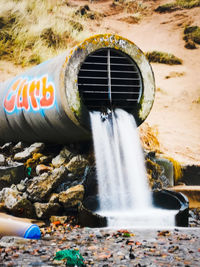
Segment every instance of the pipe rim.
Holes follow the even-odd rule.
[[[85,61],[86,57],[98,50],[104,48],[110,48],[118,50],[130,56],[137,65],[141,73],[142,80],[143,84],[143,91],[139,103],[138,110],[134,115],[136,122],[138,126],[145,120],[149,113],[152,107],[154,99],[155,93],[155,81],[153,72],[150,64],[146,57],[140,49],[131,41],[123,37],[113,34],[99,34],[90,37],[79,44],[74,48],[70,52],[68,57],[66,58],[64,66],[65,71],[64,76],[64,85],[63,89],[67,99],[68,113],[70,110],[71,118],[76,124],[82,125],[86,129],[90,128],[89,113],[88,109],[84,104],[82,100],[79,92],[78,83],[78,74],[81,67],[81,64]]]

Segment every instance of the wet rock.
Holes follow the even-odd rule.
[[[70,151],[65,147],[64,147],[56,157],[52,159],[52,165],[57,168],[58,167],[59,167],[65,163],[68,163],[70,160],[71,159],[73,158],[73,153]]]
[[[46,219],[53,215],[54,215],[58,214],[61,209],[61,206],[57,203],[41,203],[38,202],[34,203],[34,204],[36,215],[39,219]]]
[[[23,162],[27,160],[29,158],[35,153],[41,152],[44,148],[44,143],[36,143],[32,144],[30,147],[23,149],[25,150],[14,155],[14,160],[18,161],[22,161]]]
[[[95,211],[99,209],[100,207],[99,202],[100,204],[99,200],[99,196],[97,195],[91,195],[87,197],[86,197],[83,202],[84,207],[85,207],[90,210],[93,211]]]
[[[87,209],[81,204],[78,207],[78,221],[81,226],[86,227],[93,227],[97,228],[102,227],[106,227],[107,225],[107,218],[99,215]]]
[[[50,175],[48,173],[44,173],[40,176],[36,177],[34,177],[30,185],[28,186],[27,191],[29,195],[29,199],[33,201],[42,202],[46,200],[50,195],[53,190],[61,183],[65,180],[66,177],[68,172],[66,168],[62,166],[62,167],[54,169]]]
[[[77,185],[75,186],[70,188],[64,192],[61,192],[59,195],[59,202],[66,208],[76,206],[79,202],[83,200],[84,193],[84,189],[83,185]]]
[[[4,203],[4,207],[12,214],[17,216],[29,218],[34,218],[35,216],[34,209],[31,202],[24,196],[23,196],[16,190],[14,190],[10,188],[4,188],[1,192],[0,197],[1,203],[2,201]]]
[[[85,177],[83,178],[85,178],[83,182],[83,183],[85,190],[85,196],[91,196],[89,195],[93,196],[98,194],[98,184],[96,175],[96,171],[94,167],[88,167],[90,168],[86,168]]]
[[[0,169],[0,189],[1,191],[4,187],[8,187],[13,184],[18,184],[21,180],[25,178],[25,171],[24,166],[22,163],[18,163],[14,162],[13,163],[7,166],[1,166]]]
[[[39,175],[40,175],[45,172],[49,172],[53,171],[53,168],[45,165],[43,164],[39,164],[41,165],[37,165],[36,168],[36,174]]]
[[[4,166],[6,164],[6,160],[3,154],[0,154],[0,166]]]
[[[74,157],[70,160],[70,161],[66,166],[69,171],[76,175],[83,175],[85,170],[86,166],[90,165],[89,164],[88,160],[83,157],[79,155]]]

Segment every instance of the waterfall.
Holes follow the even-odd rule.
[[[126,227],[137,226],[145,226],[147,222],[154,226],[159,223],[159,226],[173,226],[175,222],[174,215],[175,211],[167,211],[159,209],[155,209],[152,204],[152,200],[151,193],[148,187],[144,162],[144,158],[137,131],[137,127],[133,116],[125,111],[120,109],[113,111],[109,111],[107,116],[105,119],[100,112],[91,112],[90,114],[92,129],[95,154],[100,204],[100,209],[98,213],[107,217],[109,226]],[[166,217],[166,212],[168,212],[167,218]],[[168,216],[170,213],[173,216]]]

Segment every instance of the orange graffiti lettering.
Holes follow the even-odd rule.
[[[36,110],[39,109],[39,105],[37,99],[36,101],[36,97],[39,97],[40,89],[40,80],[36,81],[33,80],[30,84],[29,93],[29,95],[32,107]]]
[[[15,81],[11,88],[8,91],[7,95],[5,97],[4,102],[3,104],[6,111],[11,112],[13,111],[15,107],[16,93],[17,88],[20,83],[21,80],[20,79],[16,81]]]
[[[51,106],[53,104],[54,98],[54,89],[52,85],[47,86],[47,77],[43,77],[42,80],[42,100],[41,98],[40,103],[41,107]]]
[[[29,107],[28,101],[28,97],[27,93],[28,85],[26,82],[26,80],[22,80],[22,81],[18,89],[17,96],[17,108],[19,109],[24,107],[27,111]]]
[[[48,76],[46,75],[38,79],[28,80],[28,77],[23,79],[20,78],[16,81],[11,86],[8,90],[3,102],[6,112],[10,113],[23,109],[27,111],[29,110],[32,111],[36,111],[40,109],[40,108],[43,109],[52,107],[55,101],[55,88],[53,83],[52,82],[48,82]]]

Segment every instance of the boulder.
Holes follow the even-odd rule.
[[[25,143],[22,142],[18,142],[13,148],[13,152],[16,153],[21,152],[25,147],[26,146]]]
[[[53,168],[45,165],[44,164],[40,164],[36,166],[36,173],[37,175],[41,175],[42,173],[49,172],[53,171]]]
[[[59,201],[59,194],[55,193],[52,193],[50,196],[48,203],[49,202],[54,203],[58,203]]]
[[[60,193],[59,196],[59,202],[66,208],[72,207],[77,205],[77,204],[83,200],[84,193],[84,189],[83,185],[77,185],[73,187],[72,187],[65,191]]]
[[[14,155],[14,160],[16,161],[20,161],[24,162],[25,161],[29,158],[35,153],[41,152],[44,148],[44,143],[38,143],[40,142],[32,144],[30,147],[24,149],[24,151],[17,153]]]
[[[0,148],[0,152],[5,153],[10,153],[12,150],[12,146],[13,146],[12,142],[7,142],[9,143],[6,143],[2,146]]]
[[[57,168],[64,164],[66,160],[64,157],[59,154],[60,155],[58,155],[54,158],[52,160],[52,165]]]
[[[61,210],[61,206],[57,203],[41,203],[38,202],[34,203],[34,204],[36,216],[40,219],[46,219],[53,215],[57,215],[60,211]]]
[[[68,172],[66,168],[63,165],[62,167],[54,169],[51,174],[45,173],[44,173],[41,175],[33,178],[31,183],[28,187],[27,190],[28,195],[29,193],[29,198],[31,201],[38,202],[45,202],[50,195],[53,190],[61,183],[65,180],[66,177]]]
[[[69,162],[71,158],[72,160],[73,156],[73,153],[70,151],[65,147],[62,147],[64,148],[60,151],[59,155],[58,155],[54,158],[52,160],[52,165],[57,168],[58,167],[59,167],[64,164]]]
[[[30,218],[34,218],[35,216],[34,209],[32,204],[26,197],[22,195],[16,190],[14,190],[10,188],[4,188],[1,192],[0,197],[0,201],[4,203],[4,207],[12,214],[16,216]]]
[[[89,164],[88,160],[83,157],[84,156],[79,155],[74,157],[73,157],[66,166],[67,169],[74,174],[79,176],[83,175],[85,170],[86,166],[90,165]]]
[[[0,154],[0,166],[4,166],[6,164],[6,160],[4,155],[2,154]]]
[[[19,163],[13,162],[6,166],[1,166],[0,169],[0,189],[1,191],[4,187],[8,187],[12,185],[13,184],[17,184],[22,180],[25,178],[25,169],[23,163]]]

